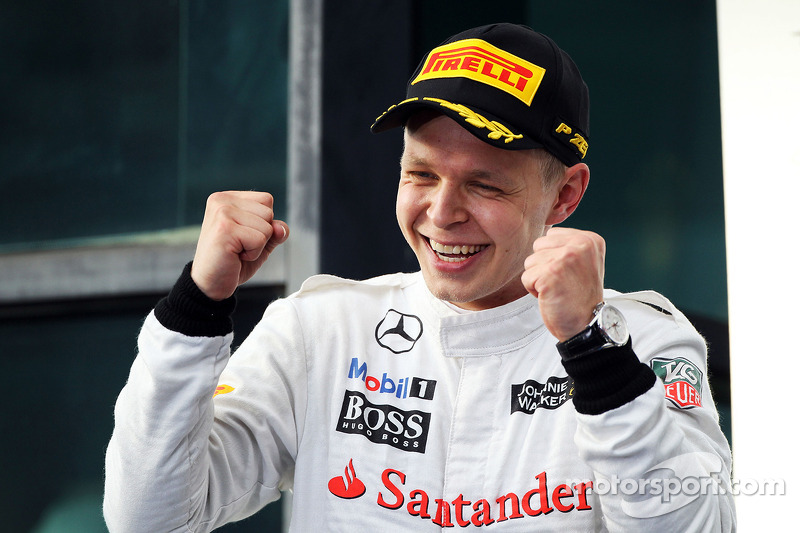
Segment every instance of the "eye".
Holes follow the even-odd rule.
[[[426,171],[407,171],[406,176],[411,180],[418,183],[426,183],[434,181],[437,179],[435,175]]]
[[[481,182],[477,182],[472,185],[481,192],[495,194],[501,194],[504,192],[499,188],[490,184]]]

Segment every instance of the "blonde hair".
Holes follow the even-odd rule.
[[[547,189],[559,182],[564,177],[567,166],[552,154],[544,149],[538,149],[534,151],[538,153],[539,166],[542,177],[544,189]]]

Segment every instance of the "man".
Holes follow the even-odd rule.
[[[620,294],[603,288],[604,242],[596,233],[554,227],[575,211],[588,185],[588,92],[572,60],[548,38],[521,26],[501,24],[472,29],[451,38],[424,58],[409,82],[407,98],[377,119],[372,131],[404,126],[405,133],[396,209],[398,224],[421,265],[419,274],[394,274],[360,282],[319,275],[309,279],[298,293],[273,303],[235,355],[229,359],[234,293],[290,235],[286,224],[273,218],[271,195],[254,192],[223,192],[210,197],[194,260],[145,322],[129,381],[117,402],[115,431],[108,449],[105,512],[111,531],[206,531],[254,513],[291,487],[294,492],[291,531],[412,531],[485,527],[495,531],[729,531],[736,525],[730,490],[730,448],[721,432],[707,380],[704,341],[677,309],[656,293]]]

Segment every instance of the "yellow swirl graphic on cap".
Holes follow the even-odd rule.
[[[456,112],[461,116],[465,118],[465,121],[474,127],[481,129],[485,128],[489,130],[488,137],[494,141],[504,137],[504,142],[508,143],[514,140],[523,138],[523,134],[515,134],[508,128],[504,125],[496,121],[490,121],[485,117],[465,106],[461,104],[455,104],[442,99],[427,97],[423,100],[438,102],[441,106]]]

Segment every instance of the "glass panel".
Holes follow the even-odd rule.
[[[200,222],[207,194],[221,188],[264,189],[275,192],[279,203],[285,197],[286,107],[288,1],[188,2],[119,1],[58,2],[53,0],[1,1],[0,34],[0,66],[6,83],[0,85],[0,161],[2,167],[0,205],[0,250],[40,247],[88,237],[170,229]]]
[[[0,420],[0,458],[0,514],[3,518],[3,531],[42,533],[87,533],[106,531],[101,512],[105,450],[113,428],[113,405],[126,380],[136,349],[136,337],[144,317],[159,299],[158,295],[55,304],[0,308],[0,335],[4,345],[0,353],[0,373],[5,379],[4,413]],[[235,346],[251,331],[268,303],[282,294],[282,288],[240,289],[234,320],[237,326]],[[251,519],[224,527],[218,531],[260,532],[280,530],[281,504],[277,501]]]
[[[567,4],[547,7],[531,1],[528,19],[557,41],[576,60],[590,88],[592,102],[590,148],[586,157],[593,175],[584,201],[567,224],[599,232],[608,242],[607,286],[624,291],[655,289],[670,298],[680,309],[727,321],[727,296],[720,112],[715,1],[706,0],[684,4],[624,1],[572,10]]]
[[[181,38],[188,50],[182,103],[186,124],[181,127],[179,171],[180,185],[178,225],[199,224],[202,220],[206,197],[216,190],[265,190],[275,195],[278,217],[285,217],[287,128],[288,32],[288,1],[237,0],[222,3],[212,2],[187,2],[188,31]]]

